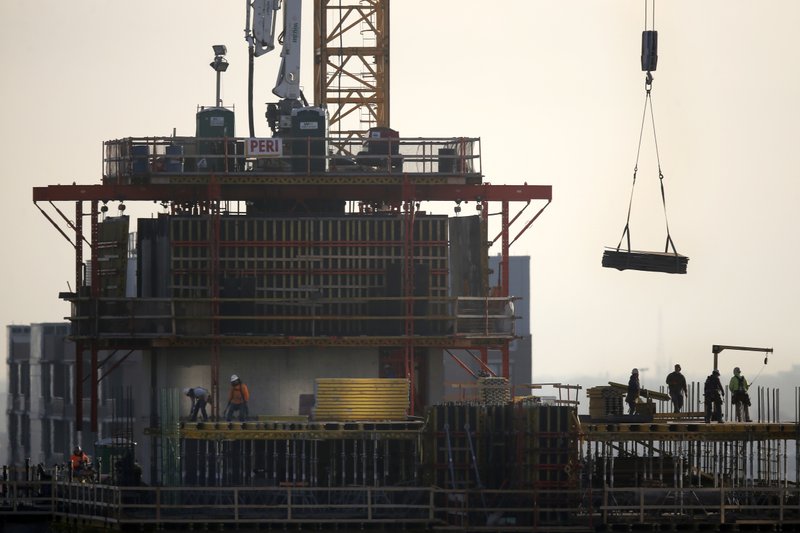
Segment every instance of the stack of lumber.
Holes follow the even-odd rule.
[[[652,400],[658,400],[667,401],[671,399],[668,394],[643,388],[640,388],[640,397]],[[614,382],[609,381],[608,384],[623,393],[627,393],[627,385],[625,384]]]
[[[598,386],[587,389],[587,395],[589,399],[589,414],[591,419],[601,419],[608,416],[623,415],[623,393],[613,387],[607,386]]]
[[[688,257],[675,253],[646,252],[640,251],[623,250],[608,248],[604,251],[602,262],[602,267],[613,268],[620,270],[632,270],[682,274],[686,274],[687,270]]]
[[[316,378],[315,383],[315,406],[313,410],[313,419],[319,421],[367,421],[406,420],[409,407],[409,383],[407,379],[369,378]]]

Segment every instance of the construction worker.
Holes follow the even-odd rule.
[[[90,459],[88,455],[83,452],[82,448],[78,444],[73,450],[73,452],[70,458],[70,464],[73,475],[82,475],[90,466]]]
[[[681,410],[684,403],[684,396],[687,392],[687,386],[685,377],[681,373],[681,366],[678,364],[674,364],[674,371],[669,374],[666,379],[666,383],[668,386],[669,393],[673,406],[674,413],[679,413]]]
[[[629,414],[631,415],[635,414],[635,409],[640,393],[640,389],[639,372],[637,368],[633,368],[629,379],[626,400],[629,406]]]
[[[184,389],[184,394],[190,398],[192,402],[190,417],[191,421],[197,421],[198,412],[202,414],[204,422],[208,420],[208,416],[206,410],[206,406],[210,401],[210,394],[208,390],[202,387],[196,387]]]
[[[242,383],[237,374],[233,374],[230,379],[231,385],[229,396],[228,404],[226,408],[227,414],[226,420],[230,422],[233,418],[234,412],[238,412],[238,417],[239,421],[244,421],[248,415],[248,411],[249,391],[246,384]]]
[[[721,408],[724,395],[724,390],[719,378],[720,372],[715,368],[712,373],[707,378],[704,385],[705,423],[709,423],[712,419],[722,424],[722,412]]]
[[[751,404],[748,392],[749,384],[744,376],[742,375],[739,367],[735,367],[733,371],[734,374],[729,383],[729,389],[732,394],[732,402],[734,406],[736,421],[741,422],[743,417],[745,422],[751,422],[749,411],[749,407]]]

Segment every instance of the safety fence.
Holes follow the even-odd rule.
[[[481,172],[480,139],[461,137],[437,138],[370,138],[365,140],[316,137],[247,138],[177,137],[131,137],[103,142],[104,184],[178,183],[190,181],[192,177],[214,175],[231,178],[258,175],[284,175],[307,176],[368,174],[372,175],[395,174],[431,174],[480,180]]]
[[[311,297],[285,298],[95,298],[76,296],[72,301],[75,307],[71,317],[73,328],[72,335],[78,338],[124,336],[143,338],[211,335],[216,322],[222,335],[273,335],[277,332],[295,331],[295,335],[318,336],[345,334],[343,328],[348,327],[346,335],[372,335],[395,337],[404,336],[404,320],[414,321],[414,335],[474,338],[512,338],[514,334],[514,298],[502,297],[448,297],[330,298]],[[308,324],[307,328],[297,331],[291,326],[300,322]],[[407,301],[412,303],[412,316],[404,314]]]
[[[541,526],[546,530],[594,528],[600,525],[629,524],[673,524],[675,529],[696,528],[698,524],[732,524],[758,520],[762,524],[800,524],[800,490],[795,486],[766,486],[698,488],[674,488],[652,487],[555,490],[449,490],[431,487],[357,487],[335,488],[283,487],[124,487],[48,480],[50,481],[4,481],[0,493],[0,514],[9,519],[16,517],[76,520],[117,527],[135,524],[157,527],[173,525],[214,524],[238,526],[248,524],[411,524],[460,528],[460,530],[531,531]]]

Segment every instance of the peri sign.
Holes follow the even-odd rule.
[[[269,157],[282,156],[282,139],[278,138],[248,138],[246,141],[246,156],[251,157]]]

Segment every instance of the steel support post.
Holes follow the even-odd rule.
[[[76,295],[80,295],[80,291],[83,285],[83,208],[82,201],[76,201],[75,228],[75,279]],[[83,342],[79,340],[75,342],[75,384],[74,388],[75,394],[75,427],[76,431],[81,431],[82,427],[83,407],[82,403],[83,389],[83,367],[82,362]],[[78,314],[74,309],[73,314]],[[81,305],[80,300],[77,305]]]
[[[220,189],[215,176],[212,176],[209,185],[209,220],[211,225],[210,232],[211,239],[210,246],[211,263],[210,267],[212,343],[211,348],[211,386],[212,402],[211,409],[213,418],[218,420],[221,416],[219,409],[220,336],[219,275],[219,246],[221,225],[219,205]]]
[[[97,415],[98,399],[98,358],[97,339],[100,333],[99,317],[100,313],[99,306],[99,299],[101,295],[99,273],[100,268],[98,259],[99,217],[98,201],[94,200],[91,204],[91,291],[93,306],[95,312],[92,336],[90,343],[91,360],[90,381],[91,390],[90,397],[90,423],[91,431],[96,434],[98,425]]]
[[[500,266],[501,270],[501,278],[500,297],[508,297],[510,280],[509,271],[509,265],[510,261],[509,256],[510,251],[509,232],[509,204],[508,200],[503,200],[502,203],[501,254]],[[510,380],[509,349],[509,340],[504,340],[501,345],[502,363],[502,376]]]

